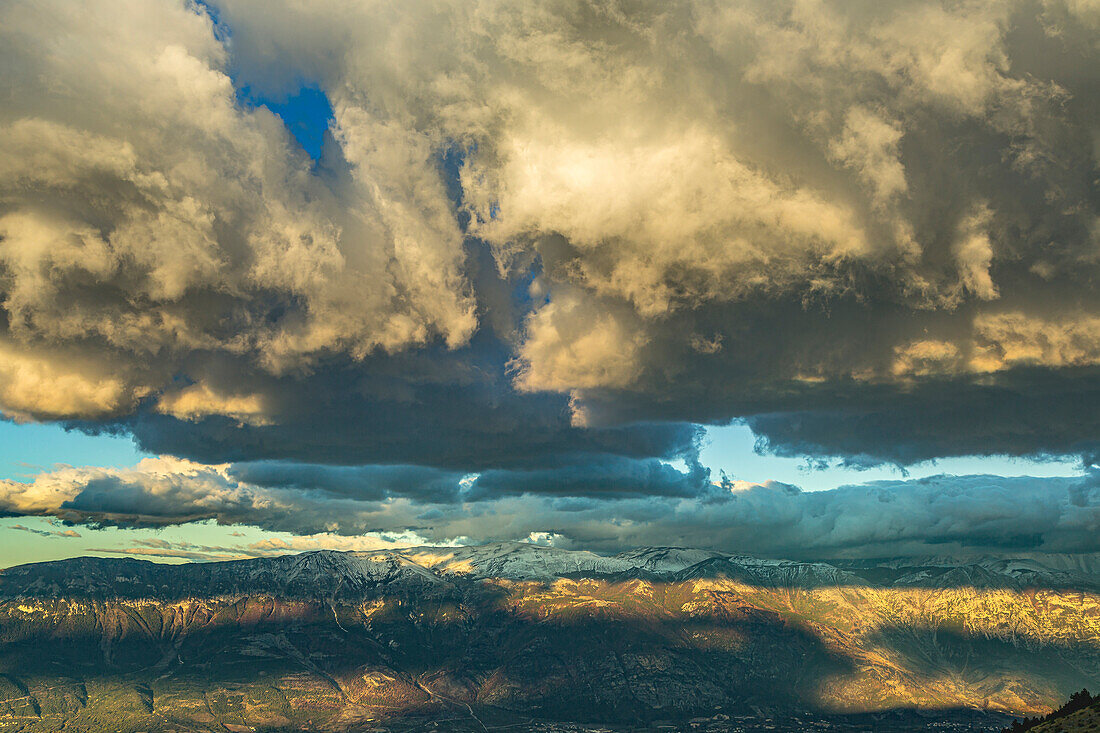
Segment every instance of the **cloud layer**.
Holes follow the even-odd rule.
[[[0,411],[9,418],[132,433],[146,450],[231,469],[196,468],[130,485],[122,476],[101,477],[65,499],[11,501],[12,511],[181,518],[252,516],[255,482],[274,512],[321,493],[361,502],[463,505],[507,519],[508,507],[594,501],[561,517],[613,520],[623,507],[709,506],[714,491],[696,457],[700,424],[747,420],[765,450],[861,465],[965,454],[1093,454],[1100,445],[1100,303],[1092,284],[1099,272],[1100,15],[1094,3],[1068,0],[632,2],[570,1],[539,7],[513,0],[387,3],[119,0],[90,3],[14,0],[0,9],[0,57],[7,102],[0,107]],[[321,91],[334,112],[320,158],[312,161],[270,110],[245,99],[284,99],[305,84]],[[419,509],[362,522],[368,528],[422,526]],[[210,485],[209,506],[191,496],[194,478]]]
[[[1095,552],[1100,523],[1100,486],[1095,478],[1006,478],[994,476],[938,476],[914,481],[885,481],[808,493],[786,484],[732,481],[689,488],[690,474],[652,468],[642,476],[615,469],[614,496],[600,495],[595,487],[605,477],[579,471],[573,484],[543,485],[541,477],[423,475],[423,469],[338,469],[301,466],[274,474],[257,467],[207,466],[176,459],[147,459],[132,469],[64,468],[38,475],[31,483],[0,481],[0,513],[54,517],[67,522],[97,526],[154,527],[206,520],[303,535],[300,542],[251,547],[256,554],[324,546],[352,549],[394,544],[527,540],[609,551],[641,546],[687,546],[793,558],[860,557],[988,552]],[[231,552],[228,548],[169,547],[154,541],[138,549],[142,554]],[[531,490],[517,495],[508,488],[525,481]]]

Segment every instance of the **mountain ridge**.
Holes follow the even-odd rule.
[[[367,551],[314,550],[268,557],[180,564],[160,563],[142,558],[83,557],[24,564],[0,570],[0,598],[43,592],[52,578],[52,593],[88,592],[112,588],[130,598],[138,588],[149,589],[151,598],[159,597],[154,575],[173,576],[180,588],[209,594],[211,582],[231,593],[252,590],[286,591],[297,583],[322,591],[337,583],[336,592],[345,583],[350,590],[403,580],[428,586],[457,579],[476,580],[493,578],[527,582],[549,582],[560,578],[642,579],[672,582],[722,576],[754,585],[785,587],[855,585],[877,588],[925,587],[1026,588],[1033,587],[1100,590],[1100,561],[1076,563],[1083,570],[1069,570],[1063,556],[1053,554],[1046,562],[1030,557],[984,557],[953,561],[950,557],[807,561],[773,559],[677,547],[644,547],[610,555],[515,542],[503,542],[484,545],[451,547],[425,546]],[[141,571],[131,575],[110,575],[110,569]]]
[[[602,721],[610,725],[722,715],[832,720],[852,715],[901,715],[898,731],[913,729],[908,716],[975,716],[1001,728],[1005,715],[1045,714],[1075,689],[1100,686],[1100,594],[1091,573],[1064,569],[1079,560],[983,559],[960,565],[930,559],[814,562],[775,560],[684,548],[639,548],[613,556],[512,542],[477,547],[421,547],[365,552],[318,551],[247,560],[170,565],[130,558],[79,558],[18,566],[0,572],[0,728],[10,721],[27,733],[57,729],[178,730],[293,729],[368,730],[380,720],[393,731],[411,719],[449,720],[454,730],[482,730],[475,721]]]

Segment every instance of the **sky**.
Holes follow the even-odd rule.
[[[0,10],[0,566],[86,554],[191,562],[293,551],[519,540],[612,552],[642,545],[690,545],[751,554],[815,558],[960,553],[1099,552],[1100,303],[1093,284],[1100,273],[1100,6],[1087,0],[687,2],[411,2],[108,0],[95,3],[15,0]]]

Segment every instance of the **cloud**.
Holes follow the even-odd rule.
[[[82,536],[76,531],[71,529],[54,531],[38,529],[29,527],[19,524],[8,525],[8,529],[23,531],[46,537],[54,537],[77,538]]]
[[[314,369],[308,379],[286,376],[279,378],[239,369],[233,364],[210,364],[210,388],[225,395],[244,388],[251,395],[262,395],[272,411],[245,421],[233,416],[212,416],[188,421],[147,408],[113,423],[133,433],[142,447],[148,452],[181,455],[206,463],[276,460],[339,465],[387,464],[418,465],[471,473],[492,468],[549,466],[578,454],[671,459],[694,453],[701,428],[682,421],[636,421],[588,429],[574,421],[566,394],[519,392],[511,387],[506,356],[499,343],[482,336],[461,352],[423,349],[411,354],[370,356],[358,364],[336,363]],[[75,424],[90,430],[102,429],[102,423],[83,421]]]
[[[262,425],[268,422],[263,394],[234,394],[226,395],[217,393],[206,384],[188,386],[178,391],[164,393],[158,400],[157,411],[182,420],[197,421],[209,416],[220,415],[234,419],[241,423]]]
[[[146,558],[179,559],[193,561],[223,561],[247,559],[255,556],[228,548],[198,547],[194,550],[140,546],[136,547],[110,548],[89,548],[90,552],[114,554]]]
[[[202,545],[185,541],[173,542],[157,538],[133,540],[131,545],[126,547],[92,548],[92,552],[151,558],[181,559],[200,562],[234,560],[278,556],[290,553],[316,550],[371,551],[388,548],[414,546],[424,541],[413,533],[359,536],[344,536],[326,532],[303,536],[280,537],[274,536],[243,545],[219,546]]]
[[[206,16],[189,4],[161,1],[140,8],[123,0],[105,4],[13,3],[4,10],[4,66],[11,70],[13,104],[0,117],[3,134],[3,210],[0,214],[0,262],[5,272],[6,343],[82,342],[101,355],[119,354],[149,362],[126,386],[135,389],[160,388],[190,351],[209,350],[239,355],[274,372],[303,367],[330,350],[359,356],[374,350],[396,350],[438,338],[455,347],[466,341],[475,327],[474,304],[461,272],[461,236],[437,181],[418,181],[421,194],[396,184],[383,191],[352,176],[351,190],[332,190],[311,173],[309,159],[293,149],[283,125],[265,108],[243,109],[236,101],[225,49]],[[72,48],[72,54],[44,53],[50,45]],[[401,167],[404,160],[380,162]]]
[[[199,5],[174,0],[14,1],[0,9],[0,63],[8,71],[10,98],[0,111],[0,412],[13,419],[58,421],[81,430],[129,432],[148,451],[224,468],[169,472],[151,494],[121,473],[8,490],[28,512],[91,512],[161,521],[249,515],[261,485],[276,514],[298,500],[451,505],[474,490],[479,502],[606,500],[609,518],[627,500],[700,501],[707,481],[694,465],[700,424],[745,420],[764,448],[784,455],[837,456],[853,466],[964,454],[1092,454],[1100,443],[1100,360],[1096,359],[1098,200],[1096,13],[1088,2],[993,2],[637,2],[626,8],[599,0],[573,0],[537,9],[518,1],[375,4],[216,0],[217,24]],[[325,96],[334,117],[316,162],[294,144],[283,122],[256,99],[287,98],[305,84]],[[674,477],[665,461],[691,466]]]
[[[729,481],[698,487],[698,470],[685,473],[666,467],[610,468],[605,477],[588,474],[575,485],[543,486],[561,473],[496,475],[466,478],[444,502],[437,491],[423,501],[398,494],[357,496],[354,481],[315,490],[298,487],[303,471],[289,467],[286,481],[273,481],[274,466],[248,483],[232,476],[244,473],[227,466],[206,466],[170,459],[148,459],[132,469],[64,468],[38,475],[31,483],[0,482],[0,509],[9,514],[35,514],[93,526],[156,527],[210,519],[222,524],[243,524],[300,536],[273,538],[244,546],[217,547],[155,539],[138,541],[124,553],[191,559],[223,559],[319,548],[364,549],[401,545],[462,543],[537,538],[562,546],[614,551],[640,546],[689,546],[780,557],[823,558],[994,552],[1096,552],[1100,517],[1100,489],[1095,476],[1056,478],[942,475],[913,481],[879,481],[808,493],[786,483]],[[396,486],[408,477],[397,471]]]
[[[33,417],[44,418],[102,418],[134,407],[143,389],[128,388],[125,380],[112,372],[109,363],[90,363],[79,356],[56,351],[31,353],[0,343],[0,398],[3,402],[7,416],[17,420],[29,420]]]
[[[372,528],[375,515],[387,531],[400,532],[418,523],[417,517],[441,506],[470,506],[508,496],[547,495],[599,501],[625,497],[701,497],[713,492],[708,469],[693,463],[685,473],[654,459],[583,459],[544,470],[492,470],[478,476],[413,466],[340,467],[276,462],[207,465],[170,457],[144,459],[132,468],[66,467],[36,475],[30,482],[0,479],[0,512],[15,516],[55,516],[66,521],[123,526],[163,526],[210,519],[226,524],[241,523],[311,535],[338,527],[343,534],[358,534]],[[402,521],[385,517],[391,509],[405,517]]]
[[[647,339],[635,320],[627,316],[616,316],[611,309],[600,309],[594,316],[591,304],[582,299],[563,295],[529,315],[526,325],[526,339],[519,352],[516,386],[523,391],[567,391],[595,387],[627,387],[637,379],[640,369],[638,362],[641,350]]]

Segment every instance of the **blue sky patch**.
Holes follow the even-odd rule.
[[[322,154],[324,136],[334,120],[334,112],[327,96],[321,89],[313,85],[304,85],[292,94],[279,96],[267,95],[248,86],[242,87],[238,92],[238,98],[242,104],[253,107],[263,106],[282,119],[287,129],[314,161],[318,160]]]

